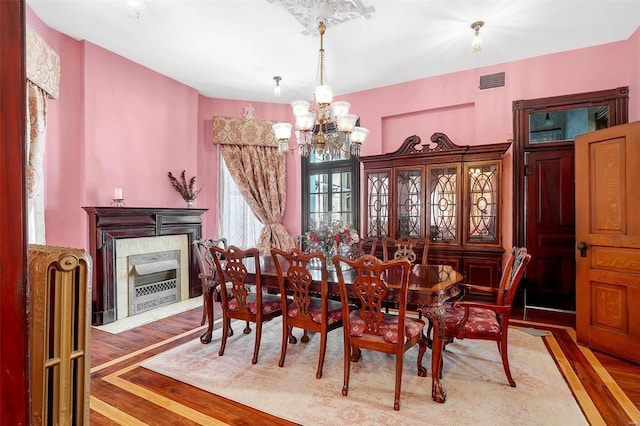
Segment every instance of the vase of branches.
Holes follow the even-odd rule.
[[[195,187],[196,181],[196,177],[194,176],[187,181],[185,174],[185,170],[183,170],[178,179],[170,172],[168,172],[168,177],[172,186],[181,196],[185,200],[187,204],[187,208],[192,208],[195,200],[200,192],[201,192],[202,188],[196,189]]]

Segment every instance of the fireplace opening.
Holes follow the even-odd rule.
[[[180,272],[180,250],[168,251],[128,256],[130,268],[129,291],[129,316],[181,301]]]

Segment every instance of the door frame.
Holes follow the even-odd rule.
[[[629,88],[626,86],[613,89],[560,96],[513,101],[513,132],[514,136],[513,149],[513,171],[512,175],[513,191],[513,225],[512,242],[514,246],[524,246],[526,242],[525,181],[525,153],[538,150],[551,150],[561,148],[573,147],[573,140],[562,141],[540,144],[529,144],[529,115],[533,113],[540,113],[598,106],[608,106],[609,114],[609,126],[623,124],[628,122],[628,114]]]
[[[3,201],[0,210],[0,234],[5,243],[0,245],[0,269],[2,273],[2,285],[0,289],[0,339],[0,393],[4,409],[0,411],[0,424],[24,425],[29,424],[30,412],[29,332],[28,311],[26,214],[26,166],[25,119],[26,115],[25,46],[25,21],[26,5],[24,0],[0,1],[0,94],[0,138],[3,142],[0,147],[0,197]]]

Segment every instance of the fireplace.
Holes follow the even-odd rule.
[[[117,309],[116,320],[144,312],[189,298],[189,245],[187,235],[177,235],[116,240],[116,291]]]
[[[198,273],[197,261],[192,254],[192,242],[201,238],[202,230],[201,216],[207,209],[184,208],[186,209],[169,208],[104,207],[83,207],[89,218],[89,252],[93,260],[92,317],[92,325],[102,325],[110,323],[129,314],[129,295],[128,291],[129,269],[124,250],[119,243],[125,240],[141,240],[146,241],[148,237],[182,236],[181,249],[164,246],[147,251],[147,253],[175,250],[181,250],[180,273],[181,284],[180,295],[182,301],[202,294]],[[142,253],[130,252],[134,255]]]

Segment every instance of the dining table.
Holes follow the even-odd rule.
[[[432,380],[432,399],[437,402],[444,403],[446,399],[446,391],[440,380],[440,373],[444,338],[445,302],[458,296],[461,291],[459,284],[463,278],[461,273],[453,269],[450,265],[434,264],[421,265],[417,264],[412,266],[410,276],[407,299],[407,305],[429,319],[433,327],[433,335],[426,337],[430,339],[432,354],[431,370]],[[260,264],[260,280],[263,291],[279,293],[278,275],[274,261],[271,256],[260,256],[258,260]],[[328,268],[327,272],[328,292],[329,297],[339,300],[340,296],[338,277],[335,269]],[[395,281],[392,273],[385,278],[389,289],[387,300],[391,302],[398,302],[400,298],[400,283]],[[311,286],[319,291],[322,277],[321,270],[310,267],[309,270],[313,280]],[[247,282],[255,282],[255,259],[245,259],[248,275]],[[348,289],[355,279],[356,274],[354,269],[343,269],[343,276]],[[210,336],[213,330],[213,323],[211,322],[206,333]]]

